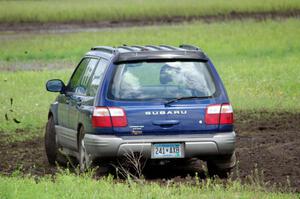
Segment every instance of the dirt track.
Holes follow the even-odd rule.
[[[296,114],[285,112],[280,113],[256,112],[238,112],[236,115],[236,131],[238,136],[237,143],[237,154],[239,162],[238,169],[241,178],[244,179],[256,168],[263,173],[265,182],[280,184],[285,187],[287,184],[287,175],[289,177],[291,188],[299,192],[300,190],[300,125],[300,113]],[[1,159],[0,166],[0,173],[9,175],[18,168],[25,173],[29,173],[33,175],[41,176],[47,174],[52,174],[56,172],[56,168],[50,167],[46,160],[43,142],[43,138],[39,138],[30,141],[7,144],[0,141],[0,155]],[[164,181],[163,179],[171,179],[175,181],[185,181],[189,179],[189,175],[193,176],[196,171],[200,172],[200,176],[204,174],[202,170],[193,166],[184,169],[180,168],[169,168],[161,167],[155,170],[160,172],[154,174],[148,171],[145,174],[146,178],[156,181]],[[234,171],[234,177],[237,171]]]
[[[103,28],[129,27],[138,26],[155,25],[172,24],[195,21],[201,21],[207,23],[222,21],[238,20],[253,19],[259,21],[269,19],[281,19],[293,17],[298,19],[300,16],[300,10],[292,10],[288,11],[280,11],[258,12],[235,12],[233,11],[227,14],[212,15],[202,16],[181,16],[165,17],[145,19],[137,19],[118,21],[114,21],[84,22],[80,21],[80,22],[75,21],[73,22],[52,22],[42,23],[34,22],[12,23],[0,23],[0,32],[7,31],[22,31],[45,32],[73,32],[92,31]]]

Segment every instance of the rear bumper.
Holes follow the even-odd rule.
[[[121,137],[110,135],[100,135],[86,134],[84,138],[86,148],[88,152],[92,159],[99,158],[111,158],[121,156],[126,153],[137,152],[142,152],[144,157],[149,158],[151,157],[151,149],[152,143],[184,143],[184,157],[186,158],[211,155],[221,155],[232,154],[235,148],[236,136],[234,130],[233,132],[229,132],[213,134],[200,134],[164,136],[125,136]]]

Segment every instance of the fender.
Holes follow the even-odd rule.
[[[54,120],[54,121],[57,126],[58,122],[58,102],[56,101],[54,102],[50,105],[49,113],[52,113]]]

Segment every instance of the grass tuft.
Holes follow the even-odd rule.
[[[238,181],[234,181],[228,182],[225,186],[222,182],[209,179],[200,182],[196,185],[192,185],[189,183],[176,183],[165,185],[160,185],[157,183],[144,183],[142,184],[134,181],[120,182],[114,181],[111,176],[105,177],[98,180],[93,179],[91,174],[86,174],[76,175],[67,171],[56,175],[53,180],[50,176],[37,179],[32,177],[22,177],[16,176],[10,177],[0,176],[0,197],[3,198],[99,198],[97,197],[104,198],[276,198],[295,198],[299,197],[299,194],[291,193],[282,193],[273,191],[269,191],[260,187],[242,184]]]

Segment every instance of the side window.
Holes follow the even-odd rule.
[[[82,76],[80,84],[81,88],[82,86],[86,91],[88,86],[89,85],[89,81],[94,70],[94,69],[96,66],[98,62],[98,59],[91,58],[89,62],[83,75]]]
[[[107,60],[103,59],[101,59],[98,64],[94,73],[92,77],[90,85],[89,85],[87,94],[90,96],[95,96],[98,88],[101,83],[102,79],[103,79],[104,75],[105,72],[109,62]]]
[[[76,70],[74,74],[70,80],[69,87],[69,89],[67,89],[71,92],[74,92],[78,94],[86,94],[86,92],[90,77],[98,61],[98,59],[92,58],[85,58],[80,64]]]
[[[86,68],[87,64],[88,65],[90,58],[84,58],[79,65],[71,78],[69,82],[68,89],[68,91],[73,92],[75,92],[76,86],[77,88],[80,84],[81,77]]]

